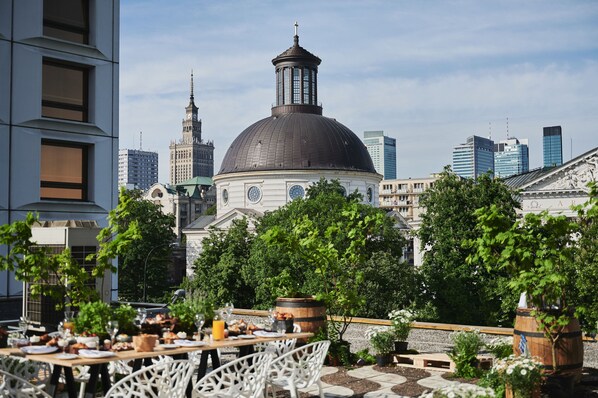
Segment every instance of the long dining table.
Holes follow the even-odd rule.
[[[79,366],[89,366],[89,379],[86,383],[85,398],[90,398],[95,396],[98,380],[100,380],[105,395],[112,385],[108,369],[108,363],[112,361],[124,361],[129,363],[133,362],[133,370],[137,370],[153,358],[162,355],[177,357],[185,357],[189,352],[202,351],[198,373],[198,379],[206,374],[208,356],[212,356],[212,364],[215,369],[220,365],[217,350],[227,348],[239,348],[239,355],[243,356],[253,352],[253,345],[259,343],[297,338],[304,339],[311,337],[313,333],[303,332],[301,333],[288,333],[272,337],[258,337],[252,338],[230,337],[223,340],[206,342],[199,346],[181,346],[174,348],[170,345],[166,345],[167,348],[156,346],[155,350],[150,352],[138,352],[133,350],[114,352],[115,355],[98,358],[89,358],[77,357],[73,359],[62,359],[58,352],[46,354],[25,354],[20,348],[8,348],[0,349],[0,355],[6,355],[23,357],[29,360],[51,364],[53,368],[50,380],[46,388],[47,392],[52,396],[56,396],[60,376],[64,373],[65,385],[69,398],[76,398],[78,394],[73,369]]]

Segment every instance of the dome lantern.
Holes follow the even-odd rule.
[[[272,116],[276,116],[284,113],[310,113],[322,115],[322,108],[318,105],[317,92],[317,76],[318,66],[322,60],[299,45],[298,25],[295,21],[294,45],[282,53],[272,60],[276,74],[276,104],[272,109]]]

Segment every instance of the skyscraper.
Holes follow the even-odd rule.
[[[99,229],[106,226],[108,213],[118,204],[117,174],[119,76],[119,0],[95,1],[54,1],[0,1],[0,226],[24,219],[29,211],[36,211],[42,223],[34,228],[45,233],[34,239],[39,245],[50,245],[59,252],[68,247],[76,260],[82,267],[87,264],[85,256],[98,250],[96,236]],[[17,280],[12,272],[0,271],[0,302],[22,297],[25,305],[10,303],[12,308],[23,309],[23,314],[36,323],[57,324],[65,314],[54,310],[56,302],[42,294],[39,298],[29,295],[29,286]],[[105,301],[117,300],[116,273],[97,282],[98,291]],[[55,224],[62,224],[61,234],[51,228]],[[7,254],[8,246],[0,246],[0,255]]]
[[[175,185],[195,177],[212,177],[214,173],[214,148],[213,141],[203,141],[201,134],[201,129],[202,121],[198,117],[198,108],[194,103],[193,80],[193,74],[191,74],[191,88],[189,104],[186,108],[186,114],[185,118],[182,122],[182,138],[178,142],[172,141],[170,145],[170,184]]]
[[[382,174],[384,179],[396,179],[396,139],[384,135],[383,131],[364,131],[364,142],[374,164],[376,171],[380,174]]]
[[[158,153],[149,151],[126,149],[119,149],[119,168],[118,183],[119,187],[135,188],[146,191],[152,185],[158,182]]]
[[[543,127],[543,153],[544,167],[560,166],[563,162],[562,153],[562,131],[561,126]]]
[[[453,171],[458,175],[464,178],[476,178],[481,175],[490,171],[494,172],[494,142],[490,139],[485,138],[473,135],[467,138],[466,143],[458,145],[453,148]]]
[[[498,177],[504,178],[529,171],[529,158],[528,139],[523,139],[519,140],[513,137],[506,140],[502,140],[495,144],[494,150],[495,176]]]

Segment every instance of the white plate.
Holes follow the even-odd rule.
[[[58,350],[58,347],[52,346],[25,346],[20,348],[23,353],[31,355],[46,354],[52,353]]]
[[[241,339],[254,339],[257,337],[254,335],[239,335],[238,337]]]
[[[174,344],[175,344],[182,347],[190,347],[203,346],[208,344],[205,342],[200,341],[182,340],[174,340]]]
[[[161,344],[157,347],[159,347],[163,349],[174,349],[180,347],[178,344]]]
[[[80,351],[79,349],[79,356],[83,358],[101,358],[114,356],[117,355],[113,352],[109,351],[89,350],[85,349],[81,349]]]
[[[261,331],[257,330],[259,331],[255,331],[253,335],[255,336],[262,337],[282,337],[283,335],[283,334],[275,332],[271,332]]]
[[[67,360],[71,359],[75,359],[79,357],[77,354],[65,353],[60,353],[55,355],[55,357],[59,359],[63,359]]]

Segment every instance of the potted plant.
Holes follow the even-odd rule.
[[[102,340],[108,336],[106,329],[106,325],[108,321],[112,320],[113,316],[112,310],[109,304],[101,301],[95,301],[80,305],[78,315],[74,318],[75,330],[78,334],[84,334],[90,336],[98,336]]]
[[[385,366],[392,362],[392,358],[390,354],[394,347],[394,341],[395,337],[394,333],[391,329],[384,327],[371,327],[366,332],[366,336],[369,340],[376,357],[377,366]]]
[[[408,347],[407,339],[411,328],[411,323],[415,318],[415,314],[411,311],[404,309],[402,310],[397,310],[391,311],[388,315],[391,322],[391,326],[395,339],[394,345],[396,353],[406,352]]]
[[[419,398],[491,398],[495,398],[496,396],[493,390],[488,387],[482,387],[477,385],[464,383],[459,383],[436,389],[430,392],[423,393]]]
[[[501,359],[496,362],[490,372],[489,377],[496,379],[501,387],[504,386],[506,398],[540,398],[540,385],[542,378],[542,364],[537,358],[533,358],[526,356],[519,356],[511,355],[506,358]]]
[[[135,324],[135,319],[137,315],[137,311],[129,304],[122,304],[113,310],[114,319],[118,321],[120,334],[126,334],[130,336],[136,335],[139,333],[139,329]]]

